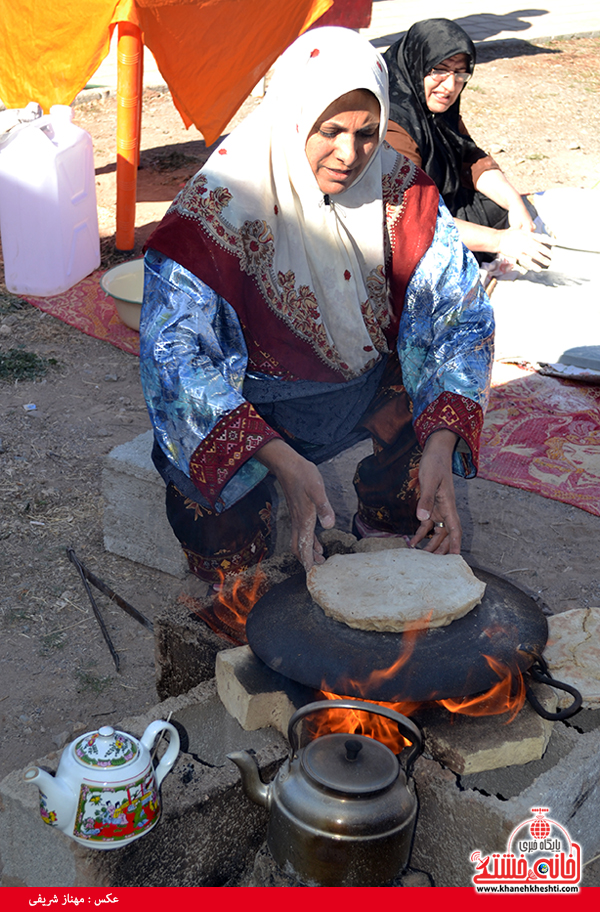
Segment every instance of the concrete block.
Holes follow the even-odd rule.
[[[187,561],[166,517],[165,504],[165,484],[155,469],[150,457],[152,447],[153,431],[149,430],[128,443],[116,447],[105,457],[102,476],[102,488],[104,504],[103,533],[105,550],[182,579],[188,571]]]
[[[256,657],[248,645],[219,652],[216,658],[216,677],[217,691],[223,704],[231,716],[236,719],[243,728],[250,731],[268,727],[273,727],[286,736],[290,719],[295,711],[315,699],[314,690],[297,683],[270,669]]]
[[[510,713],[490,716],[472,716],[448,712],[440,707],[418,711],[414,719],[422,729],[426,748],[433,757],[455,772],[464,775],[529,763],[543,756],[551,736],[554,723],[544,719],[526,702],[515,718],[510,721]],[[543,685],[535,685],[533,689],[540,703],[550,712],[556,712],[557,699],[553,690]]]
[[[241,874],[250,867],[266,835],[266,811],[249,801],[242,793],[239,771],[224,755],[236,747],[252,747],[264,779],[271,777],[288,751],[284,741],[274,730],[252,734],[253,743],[232,718],[227,720],[224,708],[218,709],[214,681],[182,697],[172,698],[141,716],[123,720],[119,727],[140,736],[148,723],[156,718],[165,718],[173,710],[173,721],[195,714],[197,731],[210,733],[210,760],[203,759],[201,742],[190,740],[161,787],[163,809],[161,821],[152,831],[127,847],[109,851],[98,851],[81,846],[56,829],[43,823],[39,814],[38,789],[22,781],[22,770],[14,771],[0,783],[0,856],[3,868],[3,885],[42,888],[165,886],[188,887],[237,885]],[[54,755],[39,762],[48,769],[55,769],[59,759]]]
[[[594,857],[600,850],[600,829],[597,824],[600,807],[600,734],[598,730],[583,735],[567,729],[564,723],[556,723],[547,752],[550,757],[518,767],[478,774],[478,777],[459,777],[433,760],[420,757],[415,767],[415,780],[420,804],[410,866],[430,872],[437,887],[470,887],[474,868],[469,859],[474,850],[480,849],[482,853],[504,852],[509,835],[517,825],[531,817],[531,809],[541,805],[550,808],[549,817],[566,826],[571,837],[582,846],[584,860]],[[553,750],[555,738],[560,750]]]

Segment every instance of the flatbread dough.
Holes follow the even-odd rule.
[[[358,629],[394,632],[423,628],[444,626],[465,615],[480,602],[485,591],[485,584],[478,579],[460,555],[435,555],[416,549],[402,549],[367,553],[335,555],[322,564],[313,566],[307,576],[307,586],[312,597],[329,617]]]

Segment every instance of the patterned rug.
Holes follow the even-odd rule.
[[[495,362],[493,386],[482,438],[480,477],[573,505],[600,516],[600,387],[552,378],[515,365]],[[139,335],[120,321],[111,298],[104,293],[99,283],[102,272],[97,271],[63,294],[48,298],[26,298],[31,304],[95,338],[107,341],[127,352],[139,355]]]
[[[493,387],[482,436],[480,477],[499,483],[519,488],[578,507],[595,515],[600,515],[600,387],[556,379],[510,364],[496,362],[494,366]]]
[[[139,334],[122,323],[116,311],[113,299],[101,289],[100,280],[104,270],[98,270],[62,294],[50,297],[24,297],[27,301],[39,309],[97,339],[104,340],[121,349],[132,354],[139,355]]]

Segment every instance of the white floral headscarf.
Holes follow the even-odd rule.
[[[276,275],[290,276],[295,289],[309,289],[316,298],[318,311],[310,317],[322,325],[328,343],[347,376],[361,374],[388,348],[373,316],[385,305],[386,289],[384,277],[384,211],[382,199],[382,174],[397,158],[387,146],[382,148],[388,117],[387,69],[382,57],[362,36],[348,29],[327,27],[306,32],[278,60],[266,97],[258,109],[230,134],[202,169],[208,193],[224,188],[232,195],[219,216],[227,227],[238,233],[247,222],[263,223],[273,242],[273,268]],[[306,141],[314,124],[334,100],[356,89],[367,89],[377,98],[381,110],[378,147],[363,172],[348,189],[331,197],[332,205],[326,205],[305,153]],[[299,315],[279,307],[279,314],[291,327]]]

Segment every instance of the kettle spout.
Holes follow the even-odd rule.
[[[23,780],[28,783],[34,784],[40,789],[40,810],[43,821],[51,825],[56,826],[61,829],[65,827],[75,811],[76,803],[76,796],[68,785],[61,779],[37,767],[30,767],[23,772]]]
[[[260,777],[258,767],[254,759],[250,753],[246,751],[238,751],[227,754],[228,758],[237,765],[241,773],[242,783],[244,791],[249,798],[256,803],[268,808],[271,786],[263,783]]]

